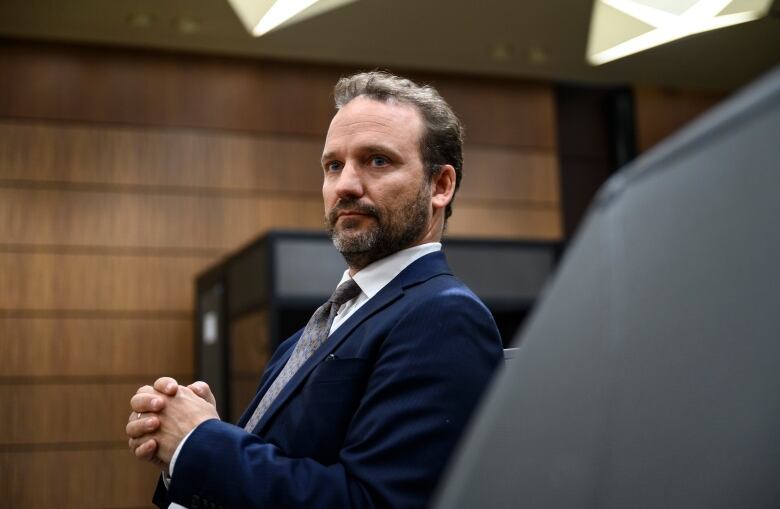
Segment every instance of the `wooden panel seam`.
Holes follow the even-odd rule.
[[[281,131],[261,131],[249,129],[218,127],[157,124],[159,125],[151,125],[114,121],[71,119],[55,117],[29,117],[4,114],[0,116],[0,127],[26,123],[25,127],[47,127],[87,129],[108,129],[116,131],[157,132],[164,134],[184,134],[226,136],[259,137],[271,139],[324,143],[324,134],[312,134]]]
[[[64,182],[56,183],[60,186],[50,185],[48,180],[39,186],[40,181],[25,181],[25,185],[16,185],[17,180],[11,185],[4,185],[10,181],[0,179],[0,189],[10,189],[41,190],[65,192],[114,193],[147,196],[179,196],[233,198],[245,198],[254,199],[267,197],[271,198],[300,199],[321,199],[321,194],[317,192],[295,191],[238,190],[209,188],[210,192],[205,193],[200,191],[207,188],[182,188],[174,187],[166,188],[169,192],[162,192],[160,187],[154,188],[142,189],[138,186],[134,186],[122,184],[75,184]],[[556,207],[560,204],[555,200],[540,200],[520,198],[515,199],[502,197],[486,198],[463,196],[456,194],[456,201],[477,204],[486,204],[518,208],[542,206],[547,207]],[[203,248],[206,252],[219,250]]]
[[[184,134],[198,134],[220,136],[241,136],[266,138],[270,140],[313,142],[324,143],[327,125],[321,134],[294,133],[282,131],[242,129],[236,128],[162,124],[150,125],[117,121],[107,121],[68,119],[53,117],[29,117],[9,115],[0,115],[0,124],[28,124],[33,127],[46,126],[54,126],[64,128],[109,129],[119,131],[134,131],[159,132],[165,134],[179,133]],[[467,139],[464,145],[470,148],[481,148],[532,151],[544,153],[554,153],[556,148],[545,143],[504,143],[486,139],[472,141]],[[467,131],[470,125],[465,125]]]
[[[168,185],[117,184],[117,183],[34,180],[8,179],[0,178],[0,188],[13,189],[53,190],[61,191],[111,193],[165,196],[225,197],[242,198],[304,198],[321,197],[320,191],[312,190],[272,190],[253,188],[241,189],[235,188]]]
[[[0,308],[0,319],[8,318],[15,319],[38,318],[51,318],[102,319],[106,320],[123,319],[135,319],[144,320],[151,319],[192,320],[194,316],[194,311],[122,310],[88,309],[40,309],[18,308]]]
[[[26,375],[22,376],[0,376],[0,386],[5,385],[75,385],[92,384],[104,386],[111,385],[139,384],[139,386],[147,384],[151,384],[154,380],[146,375]],[[182,383],[186,383],[193,378],[193,373],[166,373],[166,376],[170,376]]]
[[[22,443],[0,443],[0,453],[44,452],[65,451],[111,450],[120,449],[128,449],[127,441],[104,441],[70,442],[68,443],[60,442]]]
[[[149,246],[121,246],[66,244],[34,244],[0,243],[0,252],[13,253],[34,253],[114,256],[160,257],[185,258],[216,258],[225,254],[227,250],[218,248]]]

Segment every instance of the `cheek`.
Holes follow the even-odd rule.
[[[388,183],[380,188],[376,189],[373,195],[374,201],[381,209],[395,208],[401,204],[407,203],[419,194],[419,188],[414,185],[410,185],[409,182],[400,181],[396,182]]]
[[[328,185],[327,181],[323,183],[322,190],[322,194],[324,207],[326,211],[332,207],[335,195],[332,190],[332,186]]]

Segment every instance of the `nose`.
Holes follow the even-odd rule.
[[[356,165],[348,162],[339,172],[335,186],[336,193],[339,199],[354,198],[359,198],[363,196],[364,190],[361,173]]]

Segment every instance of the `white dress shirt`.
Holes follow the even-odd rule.
[[[411,247],[392,254],[369,265],[358,272],[352,277],[361,289],[361,294],[343,304],[339,309],[330,329],[330,335],[355,312],[372,298],[404,269],[418,258],[441,249],[441,243],[435,242]],[[348,268],[342,275],[339,285],[350,279]]]
[[[432,242],[411,247],[394,253],[367,266],[355,274],[352,278],[357,283],[361,290],[360,294],[342,305],[337,312],[329,332],[330,335],[361,307],[372,298],[410,264],[423,256],[441,250],[441,242]],[[181,440],[172,457],[169,467],[170,477],[164,475],[163,478],[167,488],[172,480],[175,463],[184,444],[194,430],[194,429]],[[348,268],[343,274],[338,286],[350,278]],[[168,509],[187,509],[178,504],[171,503]]]

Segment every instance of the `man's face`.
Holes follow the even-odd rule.
[[[397,251],[422,242],[430,233],[431,191],[421,158],[419,143],[423,128],[422,118],[414,107],[396,102],[382,102],[358,96],[341,108],[332,120],[326,139],[322,160],[324,174],[323,191],[326,222],[335,246],[344,256],[351,268],[359,270],[372,262]]]

